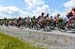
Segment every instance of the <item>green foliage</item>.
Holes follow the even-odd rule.
[[[61,17],[59,20],[59,23],[63,22],[63,19]]]

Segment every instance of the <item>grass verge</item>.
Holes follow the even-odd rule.
[[[27,42],[22,42],[22,41],[18,39],[4,34],[0,32],[0,49],[41,49],[39,48],[38,48],[31,46],[32,45]]]

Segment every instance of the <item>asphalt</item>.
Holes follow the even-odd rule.
[[[3,32],[5,34],[16,37],[24,41],[26,41],[26,40],[30,42],[35,46],[44,47],[42,48],[46,47],[45,48],[47,47],[49,49],[75,49],[75,34],[73,33],[59,32],[61,31],[55,30],[54,30],[50,32],[43,31],[41,30],[37,30],[26,28],[21,29],[13,26],[14,27],[9,26],[9,27],[4,26],[0,26],[0,32]]]

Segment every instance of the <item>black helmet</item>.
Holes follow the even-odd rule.
[[[47,15],[48,18],[49,14],[49,12]]]
[[[44,15],[44,13],[41,14]]]
[[[75,11],[75,8],[72,8],[73,11]]]
[[[57,14],[57,16],[60,16],[60,14]]]

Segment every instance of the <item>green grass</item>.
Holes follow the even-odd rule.
[[[3,34],[0,32],[0,49],[39,49],[41,48],[37,48],[33,46],[30,46],[32,45],[27,42],[23,42],[20,40],[16,38]]]

